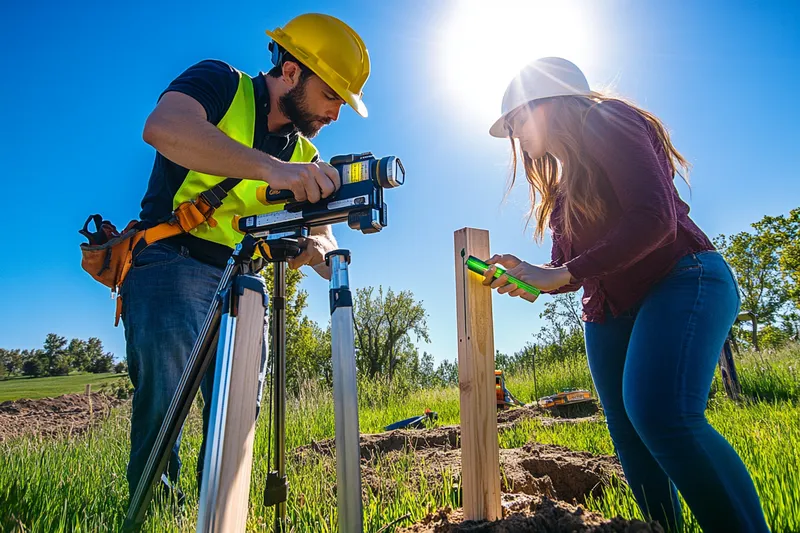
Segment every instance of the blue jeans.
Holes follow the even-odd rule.
[[[607,421],[610,434],[628,482],[643,513],[667,527],[680,530],[682,522],[680,505],[676,489],[680,491],[704,532],[769,532],[753,482],[745,466],[733,448],[708,422],[704,415],[711,383],[722,346],[739,310],[740,300],[735,279],[726,262],[716,251],[686,255],[663,280],[654,285],[640,304],[617,318],[607,313],[606,323],[587,323],[585,333],[589,366]]]
[[[209,308],[216,293],[222,270],[190,258],[185,248],[178,249],[164,243],[153,243],[138,255],[123,285],[122,296],[127,358],[129,373],[134,389],[130,433],[131,447],[127,473],[130,495],[134,492],[195,342],[201,330]],[[213,362],[200,385],[205,404],[203,411],[203,435],[207,431],[214,371]],[[172,482],[177,481],[181,467],[179,452],[180,434],[171,453],[166,473]],[[198,461],[198,475],[202,468],[205,443],[204,437]]]

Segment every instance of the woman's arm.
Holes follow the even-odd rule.
[[[623,104],[613,102],[601,104],[589,113],[583,132],[584,147],[604,170],[622,210],[622,215],[616,226],[591,248],[565,264],[572,276],[578,280],[606,275],[632,265],[659,247],[674,240],[677,234],[677,221],[674,194],[673,176],[667,176],[657,156],[644,120],[634,110]]]
[[[561,267],[564,263],[564,256],[563,251],[561,248],[561,244],[557,236],[554,234],[552,239],[551,258],[551,262],[544,266],[553,267]],[[579,282],[575,282],[563,286],[557,289],[549,291],[543,291],[549,294],[558,294],[574,292],[581,288],[581,284]]]

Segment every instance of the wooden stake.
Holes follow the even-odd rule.
[[[91,418],[93,415],[93,410],[91,392],[91,385],[92,384],[88,383],[85,386],[85,395],[87,396],[89,408],[89,414]]]
[[[465,261],[469,254],[486,261],[490,256],[489,231],[470,228],[463,228],[454,233],[458,345],[458,361],[460,396],[461,444],[463,505],[464,520],[496,520],[502,518],[499,461],[499,450],[497,426],[493,329],[491,289],[482,285],[482,278],[466,269]]]

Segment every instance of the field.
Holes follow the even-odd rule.
[[[17,438],[0,444],[0,531],[119,531],[127,504],[125,470],[128,448],[128,404],[114,410],[107,420],[75,439]],[[745,394],[757,399],[738,406],[726,398],[716,378],[708,414],[711,423],[729,440],[746,463],[754,479],[768,522],[774,532],[800,531],[800,448],[800,381],[796,372],[800,359],[800,347],[796,346],[775,353],[749,354],[738,361]],[[303,395],[291,403],[287,417],[288,476],[290,481],[289,516],[296,531],[336,532],[335,462],[318,442],[334,436],[333,408],[330,394],[315,387],[305,387]],[[411,525],[442,506],[459,506],[458,470],[449,470],[437,476],[426,475],[424,462],[434,456],[406,451],[392,451],[369,462],[365,476],[365,531],[387,533]],[[439,414],[438,426],[458,424],[458,389],[452,388],[400,392],[383,383],[361,384],[360,419],[362,433],[380,433],[384,425],[431,408]],[[554,424],[543,418],[522,419],[501,431],[500,442],[506,456],[524,452],[518,449],[529,442],[559,445],[597,455],[613,455],[612,443],[601,417],[575,423]],[[177,513],[165,501],[153,505],[145,531],[192,531],[196,517],[197,487],[193,474],[200,442],[200,416],[195,407],[185,428],[182,446],[183,470],[180,487],[187,493],[187,506]],[[267,470],[267,424],[260,424],[256,442],[249,530],[271,530],[272,512],[260,503]],[[568,386],[591,387],[591,381],[585,362],[578,359],[536,370],[538,395]],[[608,517],[619,515],[628,519],[639,515],[634,501],[624,483],[610,482],[598,493],[586,496],[585,506]],[[507,386],[522,402],[533,399],[533,379],[529,374],[508,377]],[[699,531],[686,506],[686,531]],[[300,453],[290,451],[314,441],[319,444]]]
[[[121,374],[107,373],[101,374],[81,373],[60,377],[48,377],[38,378],[16,377],[0,382],[0,402],[21,399],[34,399],[57,396],[57,395],[84,392],[86,384],[91,384],[93,390],[98,390],[103,384],[111,382],[121,377]]]

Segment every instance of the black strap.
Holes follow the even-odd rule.
[[[204,198],[210,205],[216,209],[220,206],[229,193],[242,179],[228,177],[210,189],[201,193]],[[282,161],[288,162],[293,154],[298,140],[298,132],[293,132],[290,136],[288,143],[278,154],[276,158]],[[311,162],[316,162],[320,159],[316,153]]]
[[[215,209],[219,208],[223,201],[231,190],[242,180],[238,178],[227,178],[201,194],[202,197]]]

